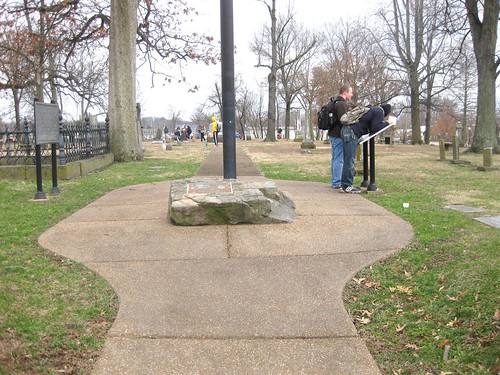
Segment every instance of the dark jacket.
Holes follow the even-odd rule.
[[[382,108],[378,106],[373,107],[361,117],[357,123],[351,125],[352,130],[358,138],[365,134],[369,133],[373,134],[387,126],[388,126],[388,122],[384,121],[384,112]]]
[[[337,96],[334,100],[339,101],[335,105],[334,109],[335,111],[334,118],[335,116],[335,124],[332,128],[328,130],[328,136],[339,138],[341,137],[340,133],[342,126],[340,122],[340,118],[354,105],[350,102],[348,102],[341,96]]]

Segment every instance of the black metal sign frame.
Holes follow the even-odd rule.
[[[51,194],[59,194],[60,191],[57,185],[57,144],[59,143],[60,131],[60,121],[61,119],[58,105],[54,103],[42,103],[35,99],[34,104],[35,136],[35,155],[37,186],[37,191],[34,197],[35,200],[46,199],[46,195],[43,191],[42,174],[42,167],[41,144],[51,144],[52,158],[51,156],[52,166],[52,185]]]

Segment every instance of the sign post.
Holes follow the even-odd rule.
[[[364,169],[363,167],[364,179],[362,186],[367,187],[367,191],[377,191],[378,189],[375,182],[375,136],[383,132],[394,125],[394,123],[389,123],[389,125],[385,127],[373,134],[368,134],[361,136],[359,144],[363,146],[363,157]],[[369,140],[369,144],[370,152],[369,150],[370,179],[368,184],[367,177],[367,150],[368,152],[367,143]]]
[[[221,64],[222,86],[222,102],[223,112],[222,116],[223,124],[223,173],[225,179],[236,179],[236,156],[235,133],[235,100],[234,77],[234,42],[233,19],[233,0],[220,0],[221,26]]]
[[[59,109],[56,103],[41,103],[35,98],[34,103],[35,139],[35,156],[37,183],[37,191],[34,197],[35,200],[40,199],[46,199],[46,195],[43,191],[42,174],[42,161],[41,144],[51,144],[52,160],[52,185],[51,194],[57,194],[61,192],[57,186],[57,157],[56,155],[57,149],[56,145],[59,141]]]

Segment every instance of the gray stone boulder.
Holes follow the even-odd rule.
[[[200,225],[237,224],[245,223],[258,224],[281,223],[289,223],[296,219],[295,205],[291,196],[288,192],[280,192],[272,181],[258,182],[240,182],[232,180],[206,178],[204,179],[189,179],[172,181],[169,200],[169,217],[172,222],[178,225],[191,226]]]

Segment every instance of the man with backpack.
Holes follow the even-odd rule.
[[[341,180],[344,161],[344,157],[343,144],[341,136],[341,130],[342,126],[339,119],[353,106],[350,100],[352,99],[353,93],[352,87],[348,85],[342,85],[339,90],[339,95],[334,99],[333,114],[333,126],[328,131],[328,136],[330,141],[332,154],[331,155],[331,174],[332,178],[330,184],[333,189],[340,189],[341,185]]]
[[[371,107],[366,113],[362,115],[358,122],[351,125],[344,125],[341,130],[341,139],[343,144],[344,162],[342,172],[340,192],[345,193],[359,193],[362,191],[358,188],[353,186],[354,174],[354,166],[356,153],[359,142],[359,138],[366,134],[372,133],[372,135],[390,124],[383,119],[388,116],[392,109],[391,104],[383,104],[379,106]]]

